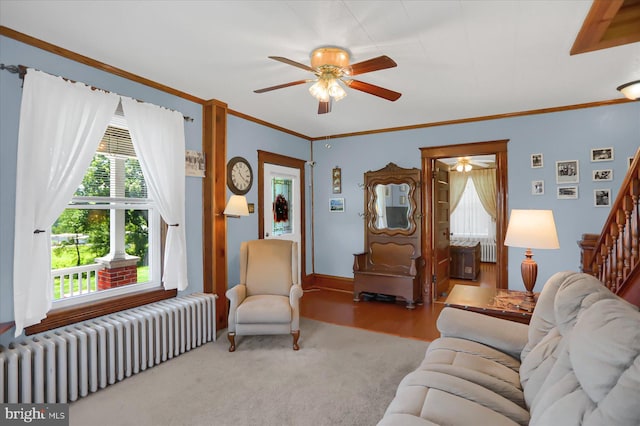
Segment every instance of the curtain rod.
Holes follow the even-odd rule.
[[[23,79],[27,72],[27,67],[23,65],[5,65],[4,63],[0,63],[0,70],[4,70],[18,75],[20,79]],[[194,121],[194,119],[181,113],[185,121],[192,122]],[[88,86],[93,90],[100,90],[109,93],[113,92],[92,86]],[[76,81],[69,79],[64,77],[58,76],[69,82],[76,83]],[[145,102],[140,100],[136,99],[136,101],[141,102]]]

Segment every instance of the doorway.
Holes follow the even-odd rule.
[[[433,299],[444,302],[454,285],[465,285],[495,288],[496,284],[495,268],[496,264],[496,177],[495,154],[459,157],[444,158],[436,162],[441,174],[448,174],[446,179],[439,178],[435,185],[442,185],[441,181],[448,182],[448,203],[437,203],[448,207],[445,212],[448,216],[448,221],[438,221],[438,224],[446,223],[450,238],[444,242],[449,248],[448,276],[438,272]]]
[[[258,188],[259,222],[259,239],[274,238],[291,240],[298,242],[298,259],[299,283],[306,277],[305,190],[305,162],[306,161],[258,150]]]
[[[496,257],[495,279],[497,288],[508,288],[508,252],[502,244],[506,231],[508,213],[507,208],[507,140],[492,141],[425,148],[421,148],[423,177],[425,176],[423,188],[424,211],[425,211],[422,241],[427,273],[423,283],[424,300],[435,300],[446,282],[448,286],[448,276],[444,279],[443,274],[448,274],[450,260],[449,243],[450,234],[449,187],[448,177],[444,180],[442,171],[446,166],[442,160],[461,157],[494,155],[496,175],[496,218],[495,225]]]

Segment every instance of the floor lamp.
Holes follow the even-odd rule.
[[[536,281],[538,268],[537,264],[532,258],[532,248],[541,249],[559,249],[559,244],[552,210],[517,210],[513,209],[511,213],[504,244],[506,246],[526,248],[525,257],[521,264],[521,272],[526,292],[524,300],[520,305],[520,308],[530,311],[535,307],[535,300],[533,291]]]

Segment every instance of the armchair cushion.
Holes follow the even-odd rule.
[[[247,297],[238,307],[236,311],[236,324],[264,323],[290,323],[292,319],[291,316],[291,307],[289,303],[289,297],[274,295],[257,295]]]
[[[289,296],[291,285],[297,283],[297,251],[291,241],[281,240],[256,240],[243,243],[241,250],[246,250],[246,277],[247,295],[251,296],[263,294],[275,294],[283,296]]]

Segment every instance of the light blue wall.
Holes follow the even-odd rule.
[[[245,157],[251,165],[254,175],[254,182],[250,190],[246,195],[248,203],[255,203],[255,213],[248,217],[234,218],[227,218],[227,247],[228,287],[232,287],[239,283],[239,249],[242,241],[257,239],[259,226],[258,221],[258,150],[260,150],[291,157],[306,161],[310,160],[310,141],[258,124],[228,114],[227,127],[227,160],[237,156]],[[310,186],[311,178],[309,166],[305,166],[305,176],[307,181],[305,185],[305,193],[307,221],[306,233],[307,239],[306,251],[307,255],[306,270],[307,274],[313,273],[311,255],[312,251],[311,228],[311,190]],[[227,189],[227,201],[232,193]]]
[[[193,122],[185,121],[186,149],[202,151],[202,109],[201,105],[61,57],[5,37],[0,37],[0,62],[9,65],[23,65],[35,68],[51,74],[62,76],[120,94],[179,111],[186,116],[193,117]],[[21,99],[21,81],[18,76],[4,71],[0,71],[0,269],[0,322],[13,320],[13,250],[16,164],[19,115]],[[202,291],[202,178],[186,177],[186,223],[189,287],[184,293]],[[7,339],[11,333],[6,333],[2,338]]]
[[[534,257],[540,266],[536,288],[538,292],[550,275],[561,270],[578,270],[580,252],[576,243],[583,233],[599,233],[609,213],[609,208],[594,207],[593,190],[597,188],[610,188],[614,198],[627,170],[627,159],[640,147],[640,102],[618,105],[512,118],[377,134],[313,142],[315,211],[315,273],[352,278],[352,254],[363,250],[364,220],[358,215],[364,211],[364,191],[357,185],[363,183],[363,174],[369,170],[377,170],[392,161],[402,167],[421,167],[419,147],[426,147],[505,139],[509,139],[508,148],[508,209],[553,209],[561,248],[557,250],[534,250]],[[556,200],[555,162],[559,160],[579,160],[580,171],[579,196],[578,200]],[[524,249],[509,248],[509,288],[523,289],[519,266]],[[611,162],[590,162],[590,149],[600,147],[613,147],[615,160]],[[331,169],[337,166],[342,168],[343,187],[340,195],[332,195],[330,181]],[[614,180],[610,182],[592,182],[592,171],[596,169],[614,169]],[[346,213],[329,213],[328,202],[332,196],[345,197]],[[545,195],[533,196],[530,188],[532,180],[545,180]],[[530,168],[530,154],[543,153],[545,167],[536,169]]]

